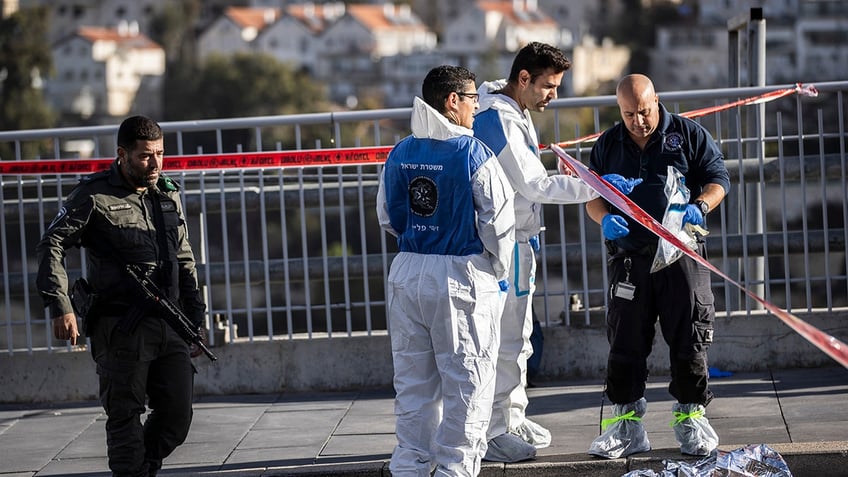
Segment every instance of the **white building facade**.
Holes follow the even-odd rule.
[[[156,118],[161,115],[161,98],[162,80],[165,70],[165,53],[163,48],[138,31],[136,26],[122,24],[121,28],[81,27],[75,33],[56,43],[52,49],[55,75],[47,81],[46,98],[57,111],[66,116],[78,117],[84,120],[111,119],[131,114],[146,114]]]

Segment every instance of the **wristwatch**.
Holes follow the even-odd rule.
[[[709,212],[710,208],[706,201],[700,199],[693,202],[700,208],[700,212],[701,210],[703,216],[706,217],[707,213]]]

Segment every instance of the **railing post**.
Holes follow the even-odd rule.
[[[728,21],[728,57],[729,63],[728,78],[730,87],[742,87],[742,50],[743,38],[739,33],[744,29],[745,33],[744,42],[747,64],[747,86],[765,86],[765,72],[766,24],[761,7],[751,8],[748,15],[738,15]],[[731,195],[727,198],[726,207],[727,212],[738,211],[740,220],[734,221],[728,220],[728,233],[738,233],[741,229],[746,237],[753,234],[764,235],[762,186],[758,181],[753,183],[741,183],[740,191],[742,197]],[[755,114],[746,114],[746,125],[747,135],[735,130],[731,126],[730,137],[756,137],[756,141],[743,145],[739,142],[738,158],[756,158],[761,166],[764,162],[765,144],[765,104],[755,105]],[[759,296],[764,296],[765,257],[748,258],[747,254],[743,254],[746,287]],[[727,310],[739,309],[739,294],[727,294]],[[730,276],[739,276],[739,266],[733,265]],[[730,116],[738,118],[742,108],[738,108]],[[742,124],[732,120],[729,124]],[[758,303],[754,303],[754,307],[761,308]]]

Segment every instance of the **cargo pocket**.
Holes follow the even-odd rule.
[[[713,341],[714,329],[714,297],[710,289],[707,288],[695,291],[695,302],[693,330],[693,339],[695,346],[695,351],[699,353],[706,352]]]
[[[114,321],[109,323],[108,340],[104,347],[103,351],[97,359],[97,373],[103,378],[126,385],[132,381],[139,359],[139,349],[138,336],[134,334],[130,335],[121,331]]]

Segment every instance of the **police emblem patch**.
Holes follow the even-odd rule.
[[[674,132],[667,135],[664,140],[664,149],[672,151],[679,151],[683,144],[683,138],[681,134],[676,132]]]
[[[438,191],[435,182],[428,177],[420,176],[413,179],[410,183],[408,188],[411,209],[414,214],[424,217],[429,217],[434,214],[438,204]]]
[[[68,214],[68,210],[63,205],[57,215],[52,221],[48,227],[49,230],[51,228],[60,221],[64,217]]]

